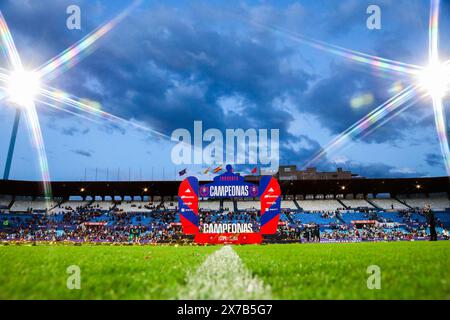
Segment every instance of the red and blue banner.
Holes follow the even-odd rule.
[[[197,178],[193,177],[188,177],[181,182],[178,195],[180,220],[185,234],[195,235],[195,242],[215,244],[226,243],[244,244],[251,243],[261,243],[263,234],[275,234],[279,223],[281,200],[281,190],[278,182],[273,176],[262,176],[259,185],[253,184],[245,181],[243,177],[233,172],[231,165],[226,165],[226,172],[214,178],[212,183],[205,184],[200,186]],[[198,204],[199,198],[225,198],[229,199],[238,198],[260,198],[260,227],[259,232],[239,233],[204,233],[200,232],[199,210]],[[237,226],[230,226],[230,224],[224,224],[224,230],[235,230]]]
[[[189,177],[184,179],[180,185],[178,195],[180,220],[182,225],[184,235],[185,234],[197,234],[199,231],[198,203],[198,179],[194,177]]]

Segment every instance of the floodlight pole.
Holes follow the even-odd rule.
[[[12,130],[10,142],[7,157],[4,174],[3,179],[8,181],[10,172],[12,161],[14,151],[16,140],[21,113],[21,109],[20,108],[16,108],[15,118]]]

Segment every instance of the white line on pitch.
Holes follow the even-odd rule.
[[[240,258],[231,246],[224,246],[207,257],[203,264],[193,272],[187,274],[187,285],[180,290],[178,299],[216,299],[220,300],[243,299],[271,299],[271,289],[269,285],[264,285],[263,281],[254,276],[245,266]]]

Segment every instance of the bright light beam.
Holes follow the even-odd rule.
[[[419,74],[423,68],[420,66],[415,65],[384,58],[360,52],[324,42],[319,40],[313,39],[278,26],[269,26],[255,20],[250,19],[246,20],[238,14],[230,11],[229,13],[241,20],[241,21],[249,23],[261,28],[277,33],[294,41],[302,43],[314,48],[364,64],[368,64],[377,69],[393,71],[404,74],[415,75]]]
[[[0,33],[3,44],[2,48],[4,53],[7,57],[14,71],[15,70],[19,70],[23,69],[20,57],[15,46],[14,41],[8,27],[3,15],[0,10]]]
[[[158,131],[132,121],[127,120],[96,108],[86,103],[80,101],[81,99],[64,91],[47,86],[41,85],[37,93],[41,96],[59,104],[63,104],[83,112],[94,116],[100,119],[118,124],[131,126],[135,128],[170,140],[170,137]],[[34,99],[36,101],[44,104],[58,110],[65,111],[74,115],[84,116],[80,115],[75,112],[67,110],[61,106],[40,100]],[[0,67],[0,81],[4,81],[6,85],[10,86],[10,79],[6,74],[2,73],[3,69]],[[8,87],[0,86],[1,89],[8,91]],[[0,98],[1,100],[1,93]]]
[[[61,111],[69,114],[83,119],[94,123],[98,125],[101,125],[102,123],[100,121],[87,116],[61,107],[57,105],[43,100],[38,99],[34,100],[39,103],[47,106],[58,111]]]
[[[371,128],[367,131],[361,136],[361,140],[368,136],[381,127],[385,124],[389,122],[393,119],[400,115],[404,112],[411,108],[413,106],[420,100],[424,97],[423,96],[416,99],[415,99],[406,105],[401,107],[385,118],[379,123],[375,126]]]
[[[325,155],[346,143],[350,142],[354,138],[370,128],[389,114],[393,112],[416,95],[417,86],[413,86],[411,85],[400,92],[375,109],[363,118],[358,121],[336,137],[311,159],[306,163],[306,167],[309,167]]]
[[[62,66],[67,68],[65,70],[76,64],[79,59],[81,54],[89,48],[98,40],[104,36],[129,15],[131,11],[135,9],[143,0],[135,0],[132,4],[125,9],[117,16],[105,24],[99,27],[95,30],[76,43],[45,63],[35,71],[40,78],[47,78],[51,77],[51,74],[62,70]]]
[[[420,74],[419,79],[423,87],[431,97],[434,97],[439,99],[443,99],[450,90],[450,66],[446,63],[441,63],[438,61],[432,61],[430,65]]]
[[[115,123],[120,123],[124,125],[128,125],[132,126],[136,128],[167,139],[171,139],[167,135],[142,125],[135,122],[130,121],[106,112],[93,107],[88,104],[81,102],[78,98],[67,93],[59,90],[55,90],[49,87],[46,87],[50,89],[41,88],[40,93],[42,96],[47,98],[55,102],[59,102],[74,108],[78,110],[83,112],[88,113],[104,120],[109,121]]]

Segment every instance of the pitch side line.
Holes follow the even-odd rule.
[[[210,300],[214,299],[221,300],[244,299],[271,299],[271,289],[269,285],[264,285],[263,281],[252,275],[251,271],[247,269],[238,255],[230,246],[224,246],[207,257],[203,264],[194,272],[188,273],[186,286],[181,289],[178,296],[179,299],[191,299],[195,300],[199,299]]]

